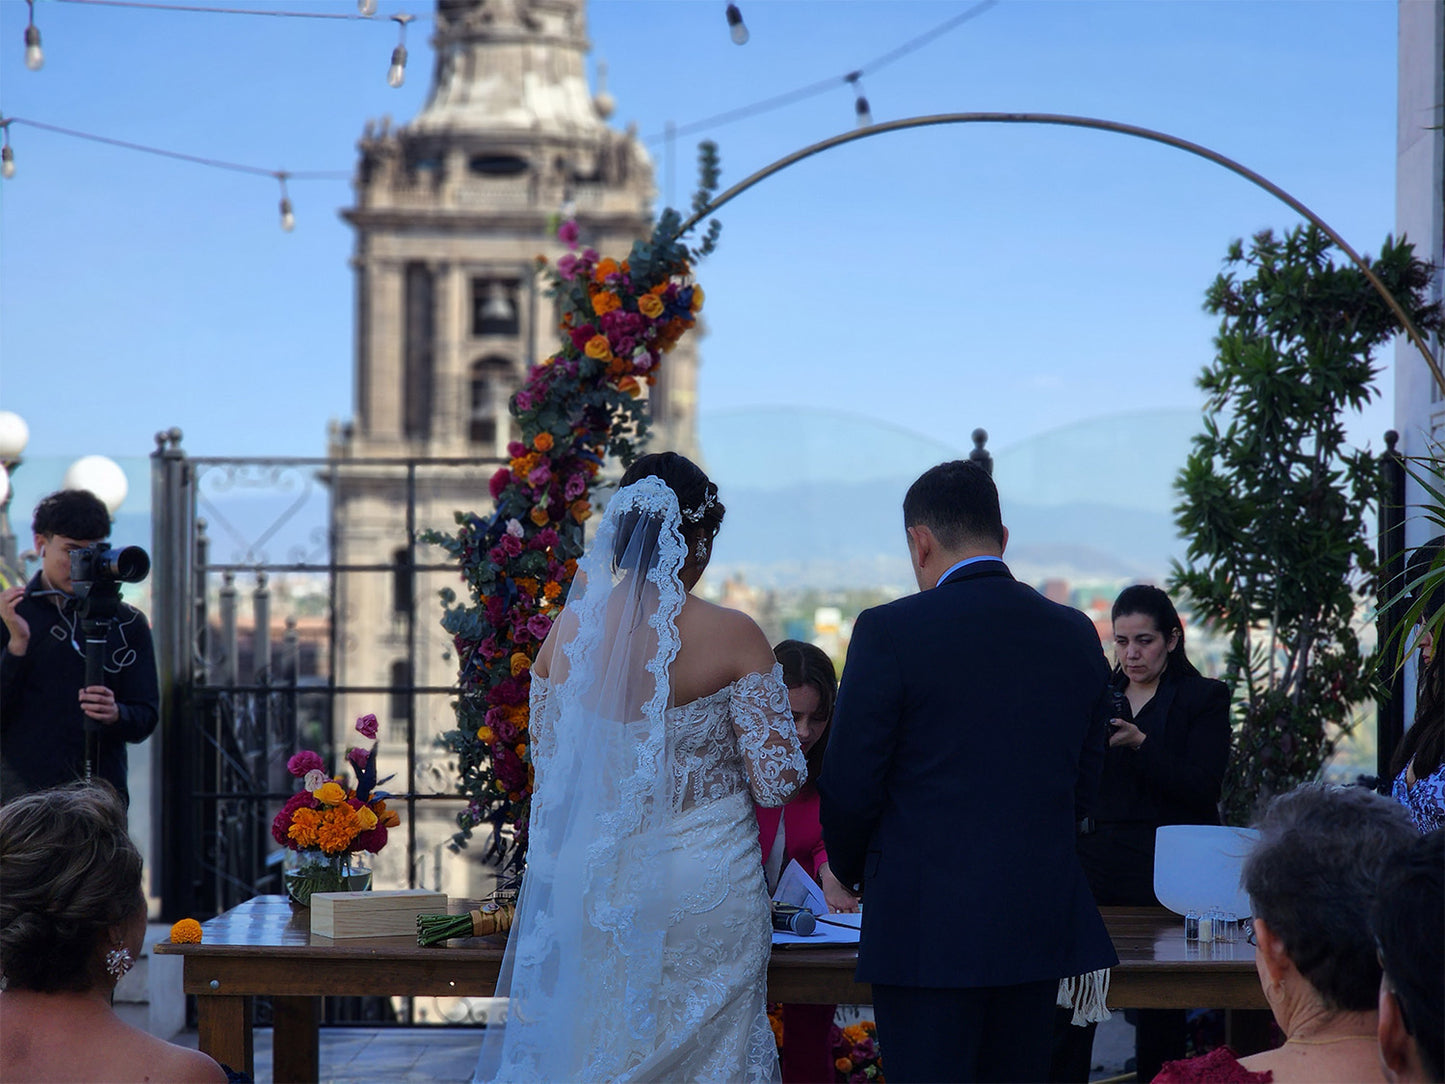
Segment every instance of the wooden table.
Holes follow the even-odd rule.
[[[155,952],[184,956],[184,991],[198,996],[199,1048],[231,1067],[253,1072],[251,997],[271,996],[274,1016],[274,1075],[276,1082],[318,1080],[320,997],[331,995],[492,996],[503,954],[502,944],[488,939],[457,940],[444,947],[419,948],[413,936],[336,940],[310,935],[308,911],[294,906],[283,896],[260,896],[203,924],[203,943],[190,945],[156,944]],[[1267,1008],[1254,967],[1254,949],[1242,941],[1228,945],[1190,945],[1184,941],[1182,920],[1160,909],[1106,908],[1102,912],[1122,962],[1111,973],[1110,1008]],[[787,948],[773,951],[768,973],[769,998],[776,1001],[863,1004],[872,1002],[870,986],[852,981],[857,951],[851,948]],[[468,901],[452,901],[453,912],[465,911]]]

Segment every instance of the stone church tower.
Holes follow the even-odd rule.
[[[651,228],[654,187],[652,164],[637,138],[607,126],[614,105],[604,89],[592,94],[586,75],[585,0],[436,0],[435,67],[428,103],[408,125],[365,128],[354,184],[356,205],[343,213],[355,229],[355,418],[332,434],[337,573],[337,684],[376,690],[338,697],[335,738],[338,749],[359,741],[349,726],[356,715],[373,711],[381,721],[381,773],[397,772],[389,790],[403,793],[409,765],[419,793],[446,793],[456,782],[434,737],[456,725],[448,689],[456,680],[456,661],[440,620],[439,589],[458,586],[455,571],[416,571],[446,561],[445,552],[424,544],[408,547],[408,530],[452,529],[457,509],[485,514],[490,506],[487,482],[516,436],[507,403],[532,365],[555,350],[556,310],[533,271],[536,254],[553,260],[564,252],[550,230],[560,210],[574,210],[584,244],[620,259]],[[402,811],[404,835],[415,825],[415,884],[464,896],[476,887],[476,863],[442,859],[459,811],[453,801],[431,800]],[[669,355],[651,392],[654,447],[696,455],[695,401],[697,354],[691,339]],[[377,858],[378,887],[407,886],[405,838],[395,838]],[[407,520],[408,492],[415,495],[414,521]]]

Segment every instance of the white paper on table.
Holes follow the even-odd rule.
[[[821,888],[794,858],[781,873],[773,899],[779,902],[809,909],[819,920],[814,932],[806,936],[774,930],[772,944],[777,945],[821,945],[854,944],[859,942],[861,914],[830,914]]]

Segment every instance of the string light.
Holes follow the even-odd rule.
[[[280,212],[280,224],[283,231],[289,233],[294,230],[295,220],[292,206],[287,189],[287,173],[279,170],[275,175],[280,185],[281,197],[279,208]]]
[[[9,134],[10,118],[0,118],[0,140],[3,140],[3,146],[0,146],[0,176],[7,180],[14,177],[16,170],[13,151],[9,141]]]
[[[855,94],[855,106],[856,122],[858,127],[867,127],[872,125],[873,121],[868,100],[861,85],[861,71],[854,71],[845,77],[845,81],[853,87]]]
[[[726,8],[726,20],[730,29],[731,40],[737,45],[744,45],[749,41],[750,37],[739,8],[736,3],[729,3]]]
[[[34,23],[34,0],[27,0],[29,12],[29,21],[24,34],[25,47],[24,60],[25,66],[32,71],[40,71],[44,64],[44,55],[41,45],[41,37],[39,29]]]
[[[358,21],[371,18],[369,13],[357,12],[268,10],[256,8],[237,8],[203,5],[153,2],[153,0],[51,0],[53,2],[173,12],[275,17]],[[375,0],[369,0],[372,13],[376,9]],[[358,0],[359,7],[368,0]]]
[[[358,13],[365,17],[370,17],[374,15],[377,9],[377,0],[357,0],[357,5]]]
[[[405,37],[407,24],[415,17],[409,14],[401,14],[390,17],[399,24],[399,41],[392,53],[390,66],[387,76],[387,84],[393,88],[399,88],[403,86],[405,79],[405,68],[407,60],[407,50],[405,46]]]

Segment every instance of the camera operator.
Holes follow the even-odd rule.
[[[72,582],[71,554],[108,539],[111,521],[105,505],[88,490],[63,490],[45,497],[34,510],[33,531],[42,566],[28,584],[0,592],[0,790],[0,801],[85,777],[87,725],[98,732],[93,775],[109,782],[128,803],[126,742],[143,742],[158,725],[159,691],[153,644],[147,621],[139,611],[122,603],[106,634],[102,663],[104,683],[86,686],[85,638]]]

